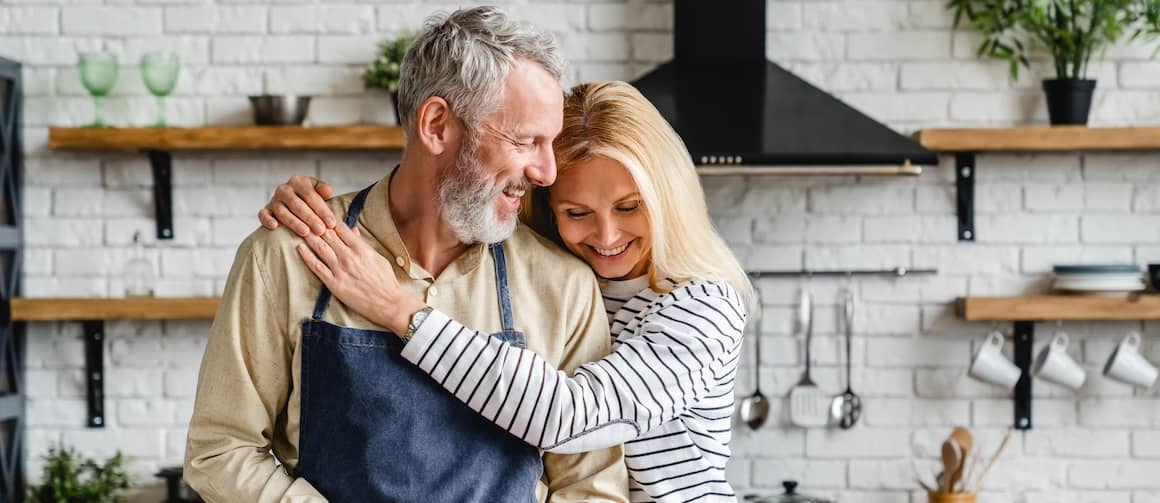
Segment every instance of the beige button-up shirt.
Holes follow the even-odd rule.
[[[306,480],[291,476],[298,462],[300,396],[301,322],[310,317],[321,284],[300,259],[294,247],[302,240],[284,227],[274,231],[258,229],[240,245],[212,327],[200,372],[196,401],[187,439],[184,477],[206,500],[236,502],[325,501]],[[610,347],[608,325],[597,283],[588,266],[521,225],[505,243],[511,299],[517,329],[525,333],[528,348],[565,371],[608,354]],[[473,245],[435,278],[412,262],[394,224],[388,205],[389,174],[370,191],[358,223],[362,236],[395,267],[400,284],[436,308],[475,329],[493,332],[501,330],[493,260],[485,245]],[[545,473],[536,491],[540,501],[627,501],[628,485],[621,447],[574,455],[544,454]],[[333,299],[325,315],[327,321],[344,326],[383,330]],[[329,205],[341,219],[355,194],[351,193],[330,200]],[[390,453],[383,453],[382,462],[391,463]]]

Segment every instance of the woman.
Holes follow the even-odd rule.
[[[463,326],[437,311],[431,313],[404,349],[403,356],[436,379],[470,407],[531,445],[555,452],[580,452],[623,443],[633,501],[736,500],[723,474],[729,454],[735,376],[751,287],[741,266],[712,228],[697,175],[682,141],[649,102],[633,87],[620,81],[576,85],[565,100],[563,132],[553,141],[560,175],[551,189],[539,188],[529,194],[522,216],[529,225],[588,263],[600,278],[613,338],[613,352],[601,360],[580,366],[572,377],[549,366],[535,354]],[[349,265],[344,257],[370,248],[356,233],[342,226],[308,238],[298,249],[306,262],[340,300],[355,294],[377,299],[400,299],[399,285],[337,284],[333,272]],[[297,188],[282,187],[259,216],[267,227],[277,227],[272,215],[306,235],[304,222],[334,221],[310,184],[298,178]]]

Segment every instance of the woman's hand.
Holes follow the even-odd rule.
[[[294,175],[285,183],[276,188],[269,203],[259,211],[258,216],[262,225],[271,230],[276,229],[280,224],[288,227],[294,232],[303,237],[311,235],[320,236],[327,230],[335,227],[337,220],[333,212],[324,201],[333,195],[333,189],[330,185],[315,178],[301,175]]]
[[[404,290],[398,282],[391,262],[377,252],[363,240],[359,231],[339,224],[318,236],[310,235],[296,247],[299,254],[308,267],[329,289],[341,302],[369,320],[398,334],[406,333],[412,315],[426,305]]]

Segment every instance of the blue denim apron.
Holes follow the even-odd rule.
[[[399,356],[404,343],[392,333],[344,327],[322,321],[331,296],[325,285],[319,294],[312,317],[302,323],[301,406],[298,476],[302,476],[332,502],[535,502],[535,488],[543,470],[540,452],[483,418],[442,388],[440,384]],[[508,291],[506,265],[502,243],[489,246],[494,261],[503,332],[494,335],[514,345],[524,346],[524,334],[515,330]],[[344,223],[354,228],[370,187],[361,191],[351,203]]]

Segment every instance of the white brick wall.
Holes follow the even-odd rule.
[[[852,502],[923,502],[911,475],[911,460],[933,466],[938,446],[954,423],[972,426],[980,446],[993,449],[1012,419],[1008,394],[965,377],[965,365],[989,325],[957,320],[949,303],[962,294],[997,295],[1043,291],[1052,264],[1071,261],[1160,262],[1160,154],[1129,153],[1110,155],[980,155],[977,194],[978,243],[955,242],[954,189],[948,160],[919,179],[721,177],[703,180],[715,223],[750,268],[937,267],[938,277],[859,279],[853,386],[865,399],[864,420],[852,431],[802,431],[788,425],[785,395],[800,376],[802,341],[792,334],[797,280],[765,280],[762,388],[773,399],[772,420],[758,432],[739,425],[727,474],[742,493],[775,493],[783,479],[799,479],[805,492]],[[377,179],[398,157],[319,152],[178,154],[174,174],[176,240],[156,242],[147,163],[138,155],[49,152],[47,126],[85,124],[92,108],[75,70],[76,51],[105,47],[119,55],[122,75],[107,104],[106,117],[119,126],[151,122],[155,107],[141,84],[136,62],[146,49],[177,50],[184,69],[167,112],[176,125],[249,123],[248,93],[315,93],[310,122],[341,125],[375,117],[388,100],[362,92],[361,71],[379,38],[418,27],[429,13],[452,6],[443,2],[316,2],[309,0],[119,0],[104,3],[40,0],[0,3],[0,53],[26,63],[25,296],[116,296],[122,292],[121,273],[135,230],[144,235],[164,295],[214,295],[221,287],[240,239],[257,227],[253,216],[274,185],[295,172],[321,176],[345,192]],[[1042,61],[1013,81],[1004,63],[975,59],[976,33],[950,30],[951,16],[941,1],[870,0],[855,2],[769,1],[767,54],[807,80],[903,132],[930,125],[989,125],[1042,122],[1046,116],[1038,81],[1050,71]],[[110,323],[106,348],[108,429],[86,430],[80,328],[74,323],[36,323],[29,327],[27,367],[29,471],[39,471],[38,455],[60,440],[96,456],[125,451],[140,483],[150,483],[156,467],[180,462],[208,321]],[[1145,349],[1160,358],[1157,323],[1065,323],[1089,373],[1089,384],[1076,395],[1045,385],[1037,387],[1033,431],[1018,435],[980,498],[985,502],[1160,503],[1160,394],[1111,383],[1097,373],[1118,336],[1132,328],[1146,332]],[[572,66],[566,80],[632,79],[671,57],[672,4],[640,0],[587,3],[516,0],[512,11],[556,32]],[[1160,112],[1156,81],[1160,71],[1148,46],[1121,46],[1092,68],[1099,81],[1092,122],[1106,124],[1152,121]],[[839,392],[844,379],[834,300],[841,281],[814,280],[818,337],[814,350],[818,381],[827,391]],[[754,354],[748,350],[737,394],[752,393]]]

